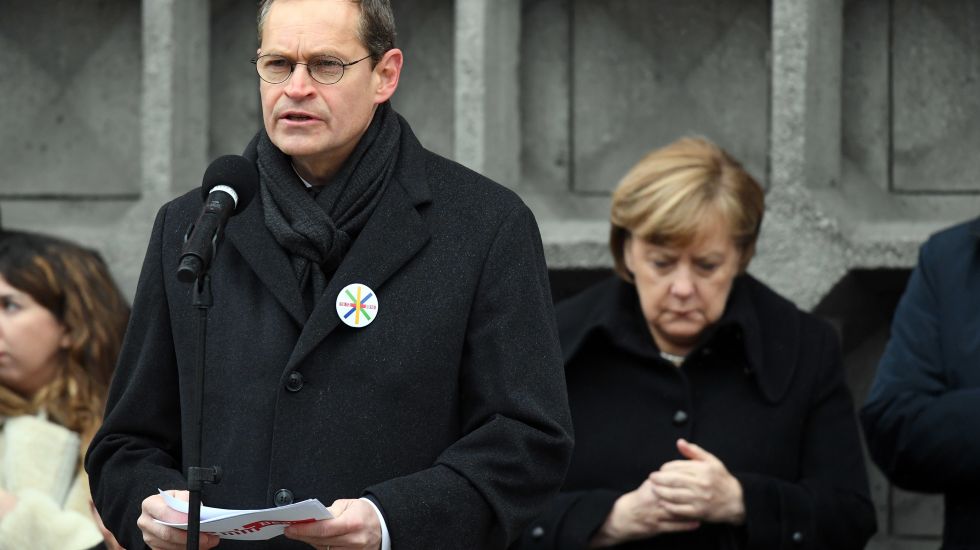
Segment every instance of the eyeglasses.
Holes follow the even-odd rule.
[[[272,54],[267,54],[250,61],[255,65],[259,76],[262,80],[271,84],[279,84],[288,80],[297,65],[305,65],[310,76],[317,82],[329,85],[338,82],[342,77],[346,68],[369,58],[370,54],[364,57],[345,64],[341,59],[331,56],[316,56],[304,63],[294,62],[283,56]]]

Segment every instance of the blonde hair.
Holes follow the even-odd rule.
[[[762,187],[743,168],[740,163],[715,144],[704,138],[683,138],[644,156],[623,178],[612,195],[610,246],[617,274],[632,283],[632,275],[626,267],[624,257],[624,244],[633,236],[658,245],[683,246],[690,244],[713,217],[719,217],[727,224],[740,255],[740,271],[744,271],[753,255],[763,216],[764,198]]]
[[[80,434],[82,455],[101,423],[108,386],[118,356],[129,315],[129,307],[114,282],[105,263],[97,253],[66,241],[33,233],[7,231],[0,234],[0,273],[10,285],[28,294],[40,305],[51,312],[64,326],[69,339],[68,348],[63,352],[64,361],[53,381],[28,399],[0,385],[0,416],[12,416],[45,412],[50,420]]]

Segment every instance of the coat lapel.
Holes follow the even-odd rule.
[[[295,281],[295,276],[287,255],[266,227],[262,214],[261,197],[259,193],[245,211],[230,219],[227,228],[226,235],[259,278],[300,327],[306,320],[306,312],[299,286]],[[293,281],[293,285],[283,281],[288,281]]]
[[[337,294],[346,286],[353,283],[362,283],[378,293],[379,308],[378,315],[384,315],[384,302],[383,285],[429,241],[430,235],[415,207],[417,200],[410,195],[398,180],[393,179],[371,217],[331,280],[305,325],[286,367],[287,371],[292,370],[341,323],[335,305]]]

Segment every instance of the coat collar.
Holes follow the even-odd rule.
[[[295,279],[288,256],[265,225],[263,214],[261,192],[257,194],[245,210],[230,219],[226,229],[226,238],[240,253],[259,279],[300,327],[305,321],[307,314],[302,295],[298,284],[283,283],[290,280],[287,276]]]
[[[37,490],[59,502],[63,501],[78,470],[79,436],[70,430],[45,419],[43,415],[25,415],[5,419],[0,425],[0,466],[3,470],[0,476],[6,489],[15,493],[30,489]]]
[[[972,220],[969,224],[970,229],[970,233],[976,240],[978,246],[980,246],[980,216]]]
[[[800,314],[794,306],[748,274],[735,278],[723,317],[705,331],[692,354],[706,347],[727,344],[726,348],[742,352],[748,368],[766,399],[773,403],[779,402],[786,393],[793,377],[800,341]],[[558,312],[564,357],[566,366],[592,338],[603,338],[612,346],[646,359],[659,359],[659,351],[647,328],[635,286],[614,276],[559,306]]]
[[[420,208],[431,201],[431,192],[426,178],[425,159],[426,153],[406,122],[399,116],[402,128],[399,158],[393,177],[370,218],[328,284],[326,289],[308,319],[298,284],[283,284],[283,280],[291,280],[294,276],[288,257],[265,226],[260,200],[254,200],[248,208],[229,222],[227,235],[259,278],[302,329],[300,336],[287,363],[286,370],[292,370],[339,325],[334,298],[348,284],[361,283],[376,291],[429,241],[430,235],[421,216]]]

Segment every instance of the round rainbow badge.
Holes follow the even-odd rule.
[[[336,302],[336,307],[338,315],[343,322],[349,326],[357,328],[362,328],[370,324],[376,318],[378,311],[378,303],[377,296],[368,286],[358,283],[353,283],[342,289],[338,295]]]

